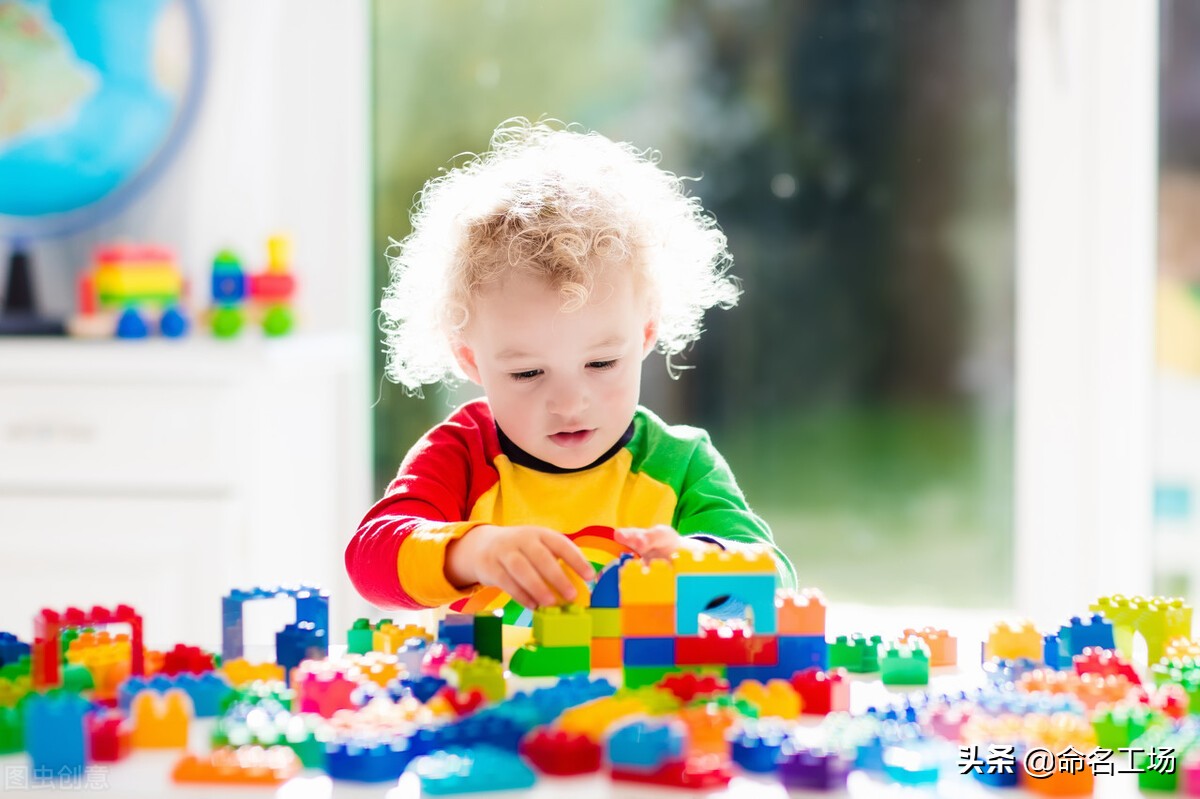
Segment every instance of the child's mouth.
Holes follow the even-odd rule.
[[[556,444],[563,447],[574,447],[582,445],[588,441],[595,431],[591,429],[557,433],[550,436],[551,440]]]

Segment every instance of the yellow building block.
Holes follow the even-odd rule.
[[[744,680],[734,694],[735,698],[744,699],[758,709],[760,718],[777,717],[784,719],[797,719],[803,708],[802,698],[788,681],[780,679],[772,679],[765,685],[756,680]]]
[[[671,558],[677,574],[701,574],[724,573],[751,574],[776,574],[776,566],[769,547],[762,545],[747,545],[735,551],[710,550],[703,553],[690,550],[678,551]],[[624,593],[621,600],[624,604]]]
[[[992,627],[985,645],[984,659],[995,657],[1006,659],[1026,658],[1036,663],[1042,663],[1044,657],[1043,638],[1031,620],[1000,621]]]
[[[546,607],[536,609],[533,614],[533,640],[544,646],[553,647],[568,647],[589,646],[592,638],[592,620],[587,608],[577,605],[566,605],[561,607]]]
[[[156,691],[145,690],[138,693],[133,699],[130,712],[133,723],[131,743],[134,748],[187,748],[189,724],[193,715],[193,706],[190,698],[182,689],[169,689],[161,698]]]
[[[232,686],[239,687],[257,681],[283,681],[285,677],[283,666],[271,663],[252,664],[246,660],[240,658],[224,662],[220,668]]]
[[[592,638],[618,638],[621,634],[621,608],[590,608],[589,612],[592,620]]]
[[[632,558],[620,568],[619,579],[620,602],[623,608],[633,605],[659,605],[674,604],[676,600],[676,572],[671,563],[664,560],[643,561]]]
[[[375,631],[372,637],[372,649],[384,653],[393,654],[399,651],[406,641],[412,638],[421,638],[431,644],[435,638],[423,627],[415,624],[409,624],[402,627],[398,627],[390,623],[381,623]]]
[[[567,732],[587,735],[591,739],[599,741],[611,726],[628,717],[649,712],[647,706],[634,696],[619,697],[611,696],[597,699],[566,710],[559,718],[556,726]]]

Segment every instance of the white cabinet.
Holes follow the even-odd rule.
[[[333,596],[331,637],[337,642],[362,605],[352,600],[342,561],[343,546],[370,502],[368,397],[365,388],[365,353],[355,353],[350,340],[332,336],[298,336],[282,340],[105,342],[0,340],[0,628],[29,640],[33,614],[42,607],[128,603],[144,614],[147,645],[164,649],[179,642],[217,648],[220,641],[220,597],[231,587],[305,582],[323,585]]]

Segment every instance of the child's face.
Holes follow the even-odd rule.
[[[630,269],[605,268],[599,275],[588,303],[573,311],[562,312],[563,299],[559,292],[538,278],[517,274],[474,299],[470,323],[454,349],[460,365],[469,378],[483,387],[498,425],[515,444],[531,455],[562,468],[585,467],[606,452],[629,427],[639,398],[642,359],[654,348],[655,328],[643,298],[637,295]]]

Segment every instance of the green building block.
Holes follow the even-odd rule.
[[[879,661],[878,650],[882,642],[882,637],[878,635],[867,637],[859,633],[848,636],[838,636],[829,646],[829,669],[842,668],[855,673],[870,673],[879,671]]]
[[[881,680],[884,685],[926,685],[929,681],[929,648],[920,638],[910,638],[908,641],[894,644],[886,648],[884,655],[879,661]]]
[[[351,654],[365,654],[372,651],[374,631],[368,618],[358,618],[347,632],[347,652]]]
[[[7,707],[15,707],[21,698],[32,690],[32,685],[30,675],[26,674],[16,674],[10,677],[0,677],[0,708]]]
[[[1102,748],[1116,750],[1129,747],[1132,741],[1140,736],[1153,724],[1160,723],[1163,718],[1161,714],[1146,707],[1140,705],[1133,707],[1118,707],[1108,708],[1094,715],[1091,722],[1097,738],[1097,745]]]
[[[590,647],[592,635],[592,625],[591,618],[586,609],[578,605],[537,608],[533,614],[533,640],[545,647]]]
[[[634,687],[630,686],[619,688],[614,696],[615,699],[635,698],[646,707],[646,712],[652,715],[665,715],[679,710],[682,704],[676,695],[652,683]],[[658,667],[632,667],[630,668],[658,671]]]
[[[509,667],[513,675],[527,677],[560,676],[577,673],[586,673],[590,671],[590,646],[562,647],[551,647],[528,644],[513,652]]]
[[[622,638],[620,616],[621,608],[590,608],[589,612],[592,620],[592,637],[597,638]]]
[[[87,667],[81,664],[68,664],[62,667],[62,689],[74,693],[93,690],[95,686],[93,676]]]
[[[453,676],[450,682],[461,691],[469,691],[473,689],[479,689],[489,701],[498,702],[507,698],[507,685],[504,675],[503,664],[498,660],[477,654],[474,660],[452,660],[447,665]]]
[[[499,661],[503,661],[503,622],[502,611],[493,611],[495,612],[476,614],[474,621],[474,647],[478,655],[487,657]]]
[[[624,666],[623,671],[623,685],[627,688],[634,689],[646,686],[652,686],[659,682],[664,676],[679,670],[674,666]]]
[[[21,711],[14,707],[0,708],[0,754],[10,754],[20,752],[24,750],[23,725],[23,717]]]

